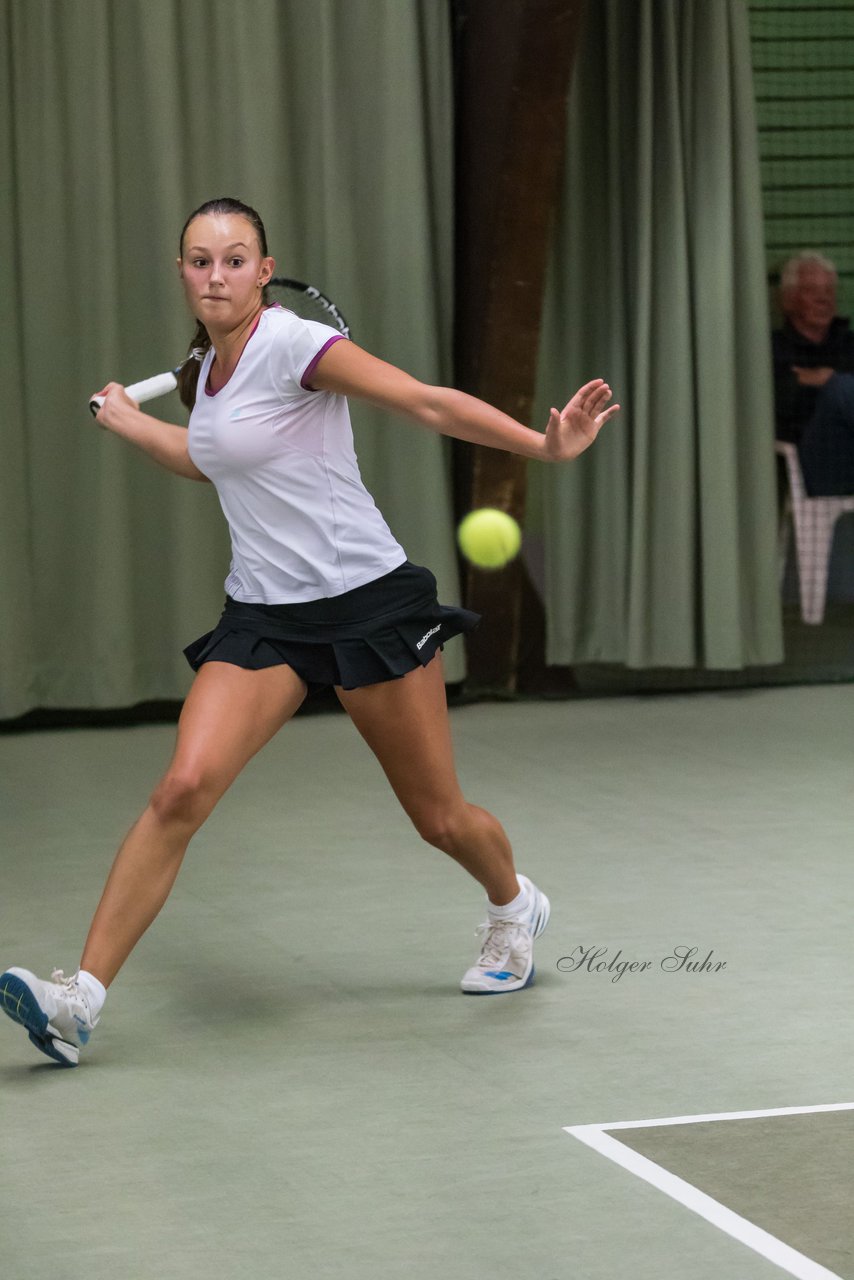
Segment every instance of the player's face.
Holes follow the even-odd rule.
[[[787,310],[794,323],[809,328],[822,328],[828,326],[836,313],[836,283],[835,276],[820,267],[807,267],[801,269],[796,287],[791,291]]]
[[[262,256],[255,229],[247,219],[235,214],[205,214],[191,221],[185,233],[182,255],[178,263],[188,303],[193,313],[209,330],[226,331],[233,329],[260,306],[262,288],[272,276],[275,266],[273,258]]]

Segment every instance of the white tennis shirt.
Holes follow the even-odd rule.
[[[231,533],[232,561],[225,585],[226,593],[242,602],[275,604],[309,601],[341,594],[384,575],[404,562],[407,554],[395,539],[361,480],[346,398],[310,388],[311,376],[321,355],[334,341],[343,340],[338,331],[276,306],[263,311],[228,382],[215,394],[206,386],[215,351],[208,351],[201,366],[195,405],[189,419],[188,448],[192,461],[214,484]]]

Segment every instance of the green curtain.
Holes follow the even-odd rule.
[[[663,667],[736,669],[782,661],[782,634],[775,551],[776,511],[771,372],[760,189],[747,17],[742,0],[603,0],[587,6],[583,43],[577,58],[568,120],[567,163],[546,305],[537,397],[539,421],[564,394],[592,377],[606,377],[624,409],[587,454],[570,466],[530,468],[535,506],[541,504],[544,525],[547,660],[554,664],[617,662],[635,668]]]
[[[319,283],[341,304],[359,344],[431,382],[449,381],[452,290],[452,128],[450,38],[446,5],[423,0],[124,0],[1,0],[0,5],[0,166],[6,179],[0,192],[3,409],[0,481],[0,718],[15,717],[34,707],[107,707],[185,695],[192,676],[180,649],[219,617],[228,562],[227,530],[212,488],[172,476],[92,423],[87,395],[111,377],[127,383],[171,365],[184,353],[192,329],[174,269],[178,234],[188,211],[212,196],[235,195],[260,209],[280,271]],[[411,559],[433,567],[444,599],[458,600],[447,441],[357,405],[354,420],[363,476]],[[463,677],[463,645],[455,640],[445,653],[449,680]],[[167,420],[186,421],[176,396],[158,405]]]

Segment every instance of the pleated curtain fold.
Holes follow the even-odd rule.
[[[776,492],[769,328],[759,171],[747,17],[743,0],[601,0],[587,6],[584,42],[578,57],[569,111],[565,180],[547,297],[537,394],[539,421],[566,391],[597,375],[608,379],[624,409],[587,454],[566,468],[530,467],[531,485],[544,522],[547,660],[553,664],[620,663],[635,668],[665,667],[734,669],[780,662],[783,655],[776,557]]]

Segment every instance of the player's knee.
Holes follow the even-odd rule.
[[[178,824],[193,827],[200,826],[215,805],[217,797],[216,790],[201,772],[191,770],[168,772],[161,780],[150,799],[150,805],[159,820],[165,824]]]
[[[461,829],[461,814],[459,810],[441,806],[436,806],[425,810],[414,817],[414,823],[419,834],[424,841],[446,853],[452,853],[459,845]]]

